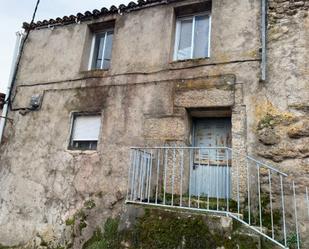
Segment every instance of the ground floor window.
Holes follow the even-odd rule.
[[[74,114],[73,117],[71,136],[70,147],[71,149],[88,150],[96,150],[100,132],[101,122],[101,115],[97,114]]]

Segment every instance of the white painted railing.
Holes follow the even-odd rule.
[[[164,147],[142,148],[131,148],[131,156],[128,184],[127,203],[131,203],[164,207],[168,207],[210,212],[227,215],[237,220],[282,248],[309,248],[307,238],[309,234],[309,205],[308,188],[297,184],[286,174],[267,164],[248,156],[237,153],[230,148],[222,147]]]

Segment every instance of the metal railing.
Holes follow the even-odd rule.
[[[127,198],[125,202],[129,203],[203,211],[227,215],[235,219],[282,248],[309,248],[307,238],[309,234],[309,192],[307,187],[297,184],[286,174],[267,164],[248,156],[237,153],[230,148],[224,147],[158,147],[146,148],[137,147],[131,148]]]

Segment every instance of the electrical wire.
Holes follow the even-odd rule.
[[[20,64],[21,59],[25,45],[26,42],[29,36],[31,29],[28,29],[26,34],[25,38],[22,39],[20,49],[19,54],[14,72],[12,80],[12,82],[8,95],[7,102],[8,100],[8,105],[11,111],[16,111],[16,110],[12,108],[12,102],[13,102],[11,98],[14,87],[15,82],[16,80],[17,74]],[[37,0],[33,13],[32,18],[30,24],[30,28],[34,23],[35,17],[41,0]]]

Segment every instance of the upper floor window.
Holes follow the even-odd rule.
[[[177,18],[176,23],[175,47],[174,56],[174,60],[182,60],[189,59],[202,58],[209,57],[210,51],[210,31],[211,19],[209,13],[205,13],[201,14],[195,15],[190,16]]]
[[[95,33],[94,35],[92,48],[91,63],[91,69],[109,69],[110,67],[111,57],[112,53],[113,33],[113,29],[109,29],[102,32]]]
[[[101,122],[101,116],[97,114],[74,114],[71,135],[70,148],[72,149],[85,150],[96,150],[100,132]]]

